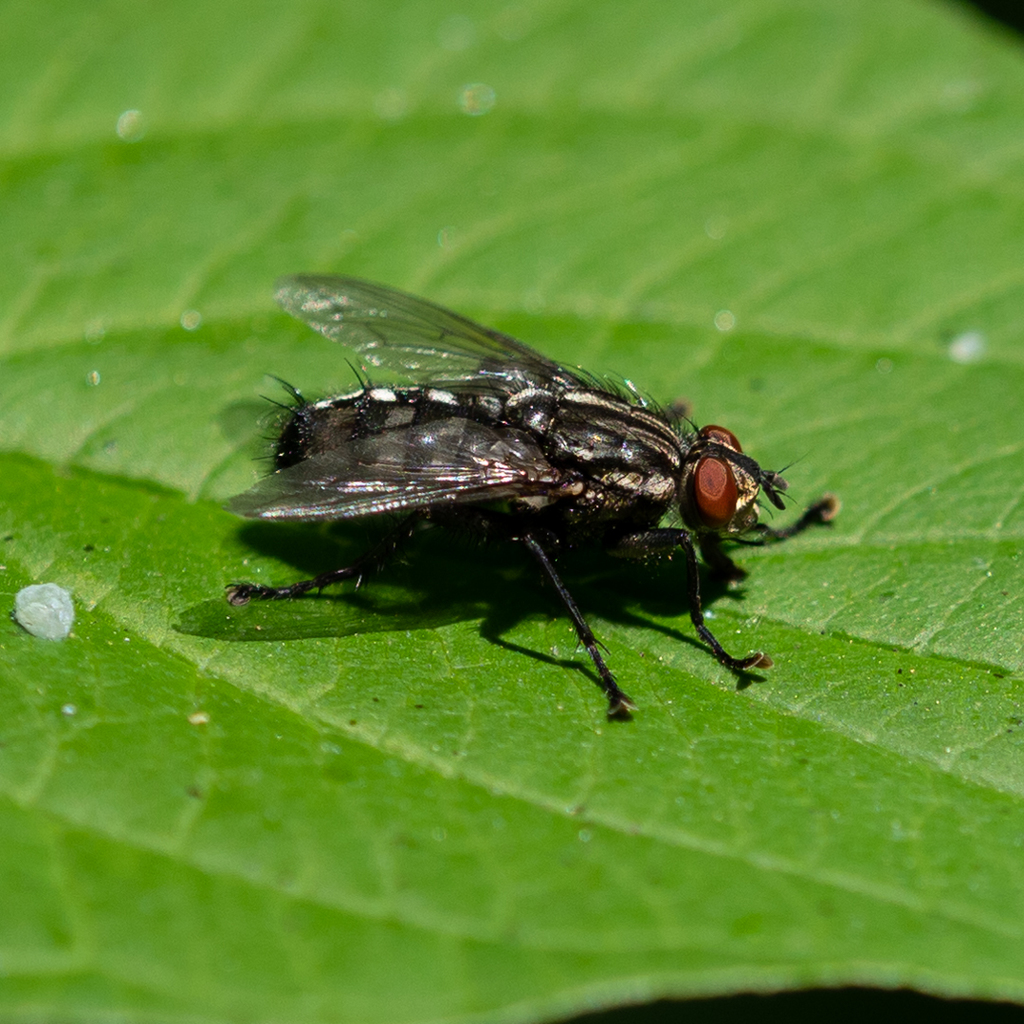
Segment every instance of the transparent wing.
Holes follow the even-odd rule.
[[[315,456],[273,474],[227,504],[228,510],[249,518],[300,520],[318,520],[347,518],[389,511],[422,509],[433,506],[546,494],[561,478],[529,436],[519,431],[485,425],[466,419],[449,419],[393,431],[349,443],[341,448]]]
[[[275,284],[275,298],[284,310],[327,337],[359,353],[369,366],[398,372],[419,383],[469,381],[490,378],[498,382],[512,378],[521,382],[576,384],[582,380],[578,373],[546,358],[510,336],[485,327],[433,303],[390,288],[351,277],[300,275],[281,278]]]

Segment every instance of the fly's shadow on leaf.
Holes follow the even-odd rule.
[[[589,662],[554,657],[502,639],[520,622],[531,617],[563,617],[560,603],[524,549],[512,544],[481,545],[436,528],[419,531],[392,561],[357,588],[350,582],[292,599],[253,601],[242,607],[231,606],[219,595],[184,610],[174,628],[182,633],[235,642],[280,641],[435,628],[480,619],[480,635],[491,643],[544,662],[589,671]],[[705,649],[699,638],[658,620],[686,614],[685,568],[680,561],[646,564],[613,559],[598,550],[572,551],[559,559],[559,572],[585,615],[644,630],[653,630],[677,642]],[[285,585],[352,562],[372,544],[372,527],[350,523],[323,526],[253,523],[241,527],[241,540],[255,551],[296,569],[268,582]],[[706,606],[726,593],[726,586],[711,579],[701,580]],[[741,675],[740,686],[760,676]],[[730,590],[732,600],[742,596]],[[566,618],[567,636],[572,627]]]

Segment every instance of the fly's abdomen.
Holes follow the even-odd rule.
[[[503,404],[498,397],[484,394],[454,391],[436,387],[367,387],[351,393],[297,406],[282,429],[275,453],[275,468],[282,469],[318,455],[338,449],[352,442],[438,420],[471,418],[482,423],[500,422],[503,417]]]

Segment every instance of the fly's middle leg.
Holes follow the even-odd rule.
[[[532,534],[523,534],[518,538],[537,559],[555,588],[575,627],[579,642],[585,647],[597,671],[609,703],[607,715],[610,719],[628,717],[630,711],[635,710],[636,706],[630,697],[621,690],[601,654],[597,639],[558,574],[548,554]]]
[[[557,572],[545,545],[556,546],[558,542],[556,537],[544,531],[522,532],[517,523],[507,514],[484,509],[463,508],[447,514],[432,514],[431,519],[451,528],[464,530],[487,540],[508,540],[522,542],[539,563],[558,594],[575,628],[578,640],[587,651],[596,669],[609,703],[608,718],[629,718],[629,712],[637,708],[632,700],[619,686],[601,654],[599,642]]]

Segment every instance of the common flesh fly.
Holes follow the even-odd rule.
[[[596,669],[612,716],[625,716],[636,707],[616,681],[587,622],[553,565],[557,551],[589,544],[626,558],[644,559],[682,549],[685,557],[690,617],[697,632],[721,664],[736,672],[770,668],[773,661],[760,651],[738,659],[728,654],[705,623],[700,596],[697,549],[713,575],[731,581],[746,575],[721,548],[723,539],[758,544],[780,541],[833,518],[839,508],[836,497],[825,494],[788,527],[774,530],[758,522],[760,496],[781,510],[786,481],[745,454],[733,432],[714,424],[701,428],[649,404],[630,388],[617,388],[575,368],[552,361],[518,341],[421,298],[351,277],[300,275],[279,280],[275,298],[286,311],[359,357],[366,377],[356,391],[309,403],[291,388],[294,403],[274,448],[275,471],[227,506],[238,515],[266,520],[323,521],[392,513],[398,521],[378,543],[350,565],[281,588],[239,582],[228,587],[228,601],[237,606],[254,599],[288,599],[378,570],[425,520],[487,539],[518,542],[534,557],[554,587]],[[673,518],[682,525],[660,526]]]

